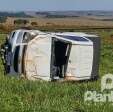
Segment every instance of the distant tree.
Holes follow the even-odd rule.
[[[7,19],[7,17],[0,17],[0,23],[5,23]]]
[[[33,26],[37,26],[38,25],[37,22],[31,22],[32,27]]]
[[[16,13],[12,12],[0,12],[0,16],[3,17],[20,17],[24,18],[29,17],[31,18],[33,16],[28,15],[24,12],[14,12]]]
[[[24,19],[16,19],[18,20],[14,20],[14,24],[19,25],[23,24],[21,25],[27,25],[25,24],[29,23],[29,21]]]

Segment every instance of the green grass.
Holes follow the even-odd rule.
[[[102,76],[107,73],[113,73],[113,42],[111,37],[110,39],[110,34],[112,34],[112,32],[101,31],[99,33],[102,39],[101,53],[100,66],[100,78],[98,81],[90,82],[92,81],[79,83],[79,82],[72,83],[66,82],[62,83],[52,82],[37,81],[35,82],[21,79],[12,77],[6,76],[3,75],[3,66],[0,59],[0,112],[112,112],[113,110],[113,105],[110,103],[96,103],[90,102],[88,105],[84,100],[84,93],[88,90],[95,90],[100,91],[100,87],[101,77]],[[5,34],[0,34],[0,42],[1,44],[4,40]]]

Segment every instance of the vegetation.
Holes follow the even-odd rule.
[[[112,31],[100,31],[98,32],[97,32],[100,36],[102,40],[101,52],[100,65],[100,79],[96,81],[92,82],[91,81],[85,82],[63,82],[65,83],[52,82],[36,81],[36,82],[20,79],[17,77],[4,76],[3,73],[4,71],[3,66],[1,60],[0,61],[0,112],[113,112],[113,108],[112,103],[107,102],[105,103],[96,103],[92,102],[88,103],[84,102],[84,93],[88,90],[95,90],[100,91],[100,87],[101,77],[107,73],[113,73],[113,60],[112,62],[113,54],[113,39],[111,36],[113,33]],[[4,34],[0,34],[0,43],[2,43],[6,35]]]
[[[18,20],[14,20],[14,24],[17,25],[27,25],[25,24],[29,23],[29,21],[24,19],[16,19]]]
[[[7,17],[0,17],[0,23],[5,23],[7,19]]]
[[[66,18],[67,17],[68,18],[73,16],[71,16],[59,15],[46,15],[47,18]]]
[[[38,25],[37,22],[31,22],[32,27],[33,26],[37,26]]]
[[[28,17],[32,17],[28,15],[23,12],[14,12],[16,13],[12,12],[0,12],[0,16],[5,17],[25,17],[23,18]]]

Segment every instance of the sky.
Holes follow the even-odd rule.
[[[0,11],[57,11],[74,10],[112,10],[113,12],[113,0],[0,0]]]

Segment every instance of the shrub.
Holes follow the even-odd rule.
[[[25,24],[29,23],[29,21],[24,19],[16,19],[18,20],[14,20],[14,24],[19,25],[23,24],[21,25],[27,25]]]
[[[0,17],[0,23],[5,23],[7,19],[7,17]]]
[[[37,22],[31,22],[32,27],[33,26],[37,26],[38,25]]]

